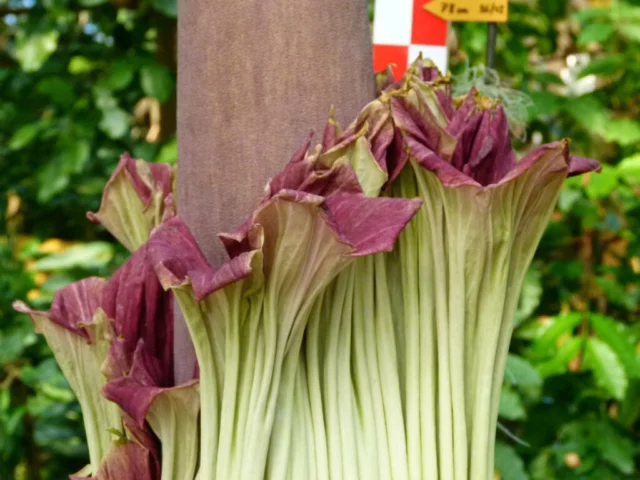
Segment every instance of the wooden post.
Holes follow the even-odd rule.
[[[185,220],[208,259],[216,267],[227,258],[216,233],[235,229],[254,209],[268,179],[280,170],[313,128],[319,141],[332,104],[336,106],[336,118],[343,124],[351,120],[374,95],[370,34],[366,0],[178,0],[178,213]],[[194,356],[188,348],[187,333],[182,320],[176,326],[176,376],[180,380],[191,374]]]

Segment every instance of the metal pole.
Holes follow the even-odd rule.
[[[488,24],[487,51],[486,64],[488,68],[494,68],[495,64],[496,49],[497,35],[497,24],[492,22]]]

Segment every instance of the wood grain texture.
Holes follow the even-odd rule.
[[[336,105],[336,119],[344,125],[349,122],[374,95],[370,36],[366,0],[179,0],[178,26],[178,213],[187,223],[210,262],[217,266],[227,258],[216,233],[235,229],[254,209],[268,179],[280,170],[313,129],[319,142],[331,105]],[[178,336],[186,334],[183,327]]]

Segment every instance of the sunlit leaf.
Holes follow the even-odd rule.
[[[630,119],[614,119],[607,123],[604,133],[604,138],[608,141],[617,143],[623,146],[628,146],[640,142],[640,122]]]
[[[533,343],[532,348],[536,353],[542,356],[552,355],[555,350],[555,346],[556,342],[561,335],[572,332],[574,328],[576,328],[582,319],[582,315],[578,313],[570,313],[572,314],[560,315],[550,320],[551,324],[540,338]]]
[[[62,270],[74,268],[94,268],[103,266],[109,262],[113,256],[114,248],[112,244],[104,242],[90,242],[88,243],[74,246],[61,253],[47,256],[37,261],[34,266],[35,271],[45,271]]]
[[[585,351],[585,366],[593,371],[596,383],[613,397],[619,400],[623,399],[628,385],[628,379],[623,366],[619,358],[609,345],[597,338],[592,337],[587,340]]]
[[[174,139],[166,143],[159,151],[155,161],[161,163],[167,163],[172,164],[176,163],[178,154],[177,141]]]
[[[601,173],[597,174],[591,174],[586,189],[587,196],[592,199],[606,197],[615,189],[618,184],[618,177],[616,169],[604,164]]]
[[[129,115],[123,110],[119,108],[110,108],[104,110],[99,126],[107,135],[114,139],[121,138],[129,131]]]
[[[71,58],[68,67],[68,71],[73,75],[78,75],[86,73],[92,71],[96,66],[96,64],[87,58],[82,56],[75,56]]]
[[[40,131],[41,127],[40,123],[38,122],[24,125],[15,131],[8,143],[9,148],[13,150],[18,150],[23,148],[33,142],[37,136]]]
[[[624,24],[620,26],[620,30],[623,35],[628,39],[635,42],[640,42],[640,24],[630,23],[632,24]]]
[[[640,153],[636,153],[620,161],[616,168],[619,176],[622,180],[633,183],[640,183]]]
[[[80,4],[81,5],[85,7],[95,7],[103,4],[108,2],[108,0],[78,0]]]
[[[627,375],[631,378],[640,378],[640,356],[637,351],[635,344],[628,334],[624,324],[611,318],[596,314],[592,314],[589,318],[590,324],[600,339],[608,345],[615,352],[625,368]]]
[[[595,22],[586,25],[580,32],[577,41],[579,45],[584,46],[592,42],[602,43],[609,39],[614,32],[614,28],[611,23]]]
[[[56,30],[51,30],[44,32],[37,32],[28,34],[20,30],[16,38],[15,57],[24,71],[29,72],[33,72],[39,70],[44,63],[56,49],[58,44],[59,32]]]
[[[584,344],[584,338],[580,337],[571,337],[559,347],[551,359],[539,365],[538,369],[542,377],[545,378],[556,375],[560,375],[567,372],[568,370],[569,363],[576,358],[576,357],[582,349]]]

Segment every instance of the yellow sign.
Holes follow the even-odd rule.
[[[449,21],[460,22],[506,22],[508,18],[508,0],[433,0],[423,5],[423,8],[437,16]]]

